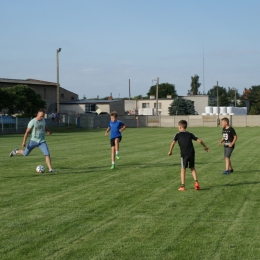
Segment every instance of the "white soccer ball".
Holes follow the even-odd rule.
[[[39,173],[44,173],[45,169],[44,166],[40,165],[36,167],[36,172]]]

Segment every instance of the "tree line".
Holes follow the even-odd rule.
[[[31,117],[35,115],[39,109],[43,109],[46,107],[46,103],[43,99],[42,101],[41,95],[37,94],[34,90],[33,88],[29,87],[26,85],[16,85],[16,86],[9,88],[0,88],[0,111],[4,111],[7,114],[19,114],[19,116],[24,117]]]

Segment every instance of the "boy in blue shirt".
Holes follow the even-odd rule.
[[[112,164],[111,169],[114,169],[115,167],[115,156],[116,158],[116,159],[120,159],[119,152],[119,143],[122,139],[122,135],[121,133],[126,127],[126,125],[122,122],[119,120],[117,120],[117,111],[116,113],[115,111],[110,114],[110,121],[107,129],[105,133],[105,137],[106,135],[107,137],[110,130],[110,138],[111,150],[111,154]]]

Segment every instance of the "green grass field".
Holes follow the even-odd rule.
[[[186,192],[177,191],[180,185],[180,158],[178,145],[174,148],[172,157],[167,155],[172,138],[177,131],[177,128],[150,128],[132,129],[128,128],[124,131],[120,149],[121,159],[116,161],[116,170],[111,170],[109,137],[104,136],[105,129],[87,130],[59,129],[46,138],[52,155],[53,168],[58,171],[53,174],[36,174],[35,169],[38,164],[46,165],[40,150],[36,149],[27,157],[19,156],[9,157],[10,151],[21,145],[23,135],[12,135],[0,136],[0,259],[130,259],[242,259],[260,259],[260,199],[259,128],[235,128],[238,135],[238,141],[232,157],[232,163],[235,172],[229,175],[222,175],[224,169],[223,148],[217,145],[221,137],[221,128],[193,128],[187,129],[202,139],[211,150],[207,154],[199,143],[195,142],[196,164],[201,190],[196,192],[193,187],[193,180],[189,170],[186,175]]]

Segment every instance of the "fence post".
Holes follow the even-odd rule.
[[[2,128],[2,132],[4,132],[3,117],[4,116],[1,116]]]
[[[18,131],[18,117],[16,117],[16,131]]]

